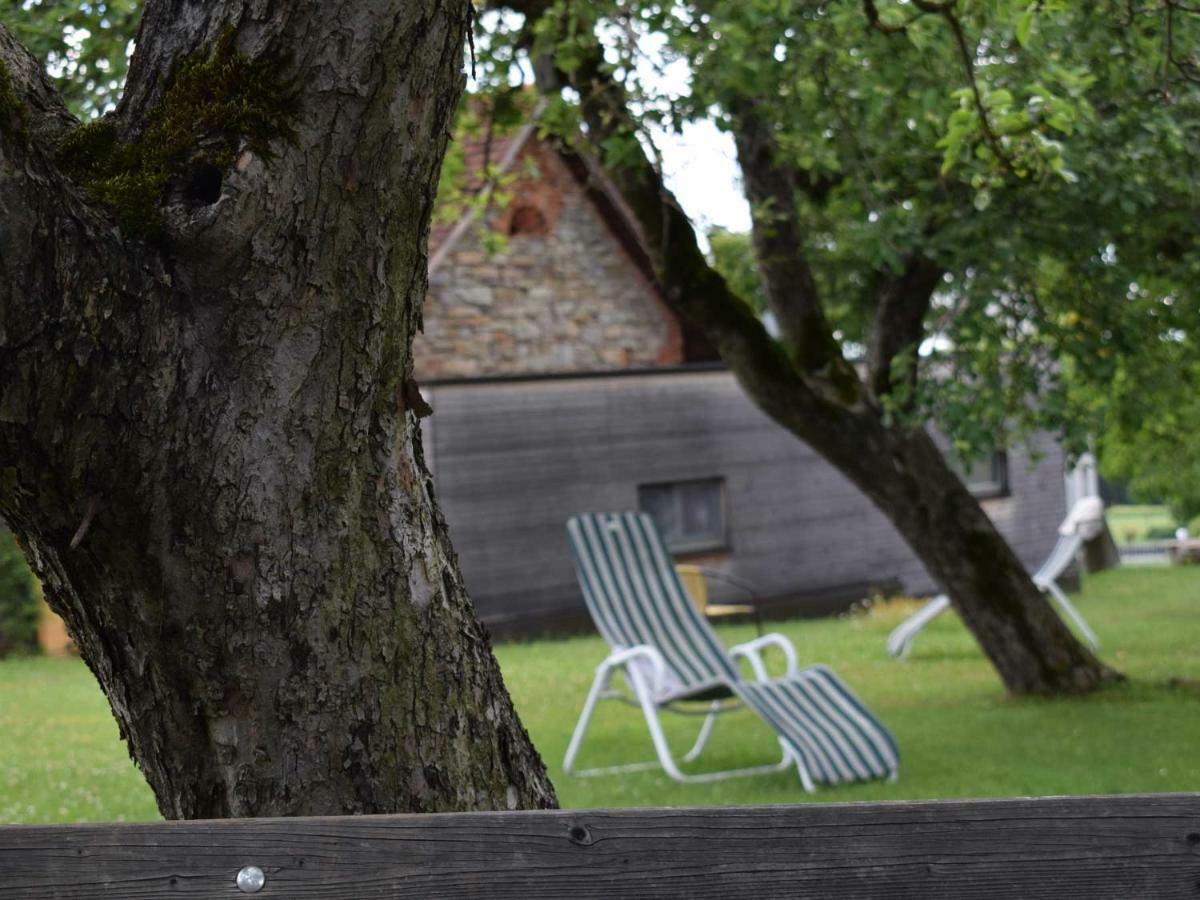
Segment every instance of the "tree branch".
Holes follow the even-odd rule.
[[[915,388],[917,378],[916,355],[925,333],[924,318],[929,309],[933,294],[943,275],[943,269],[919,253],[913,253],[900,273],[888,273],[879,279],[876,289],[877,305],[868,341],[868,377],[873,396],[878,400],[892,393],[899,385],[893,377],[893,364],[901,353],[911,354],[911,364],[907,368],[903,384],[910,389]]]
[[[75,341],[78,329],[66,323],[79,316],[70,303],[79,299],[73,289],[93,276],[107,278],[114,291],[123,277],[116,273],[125,257],[121,241],[105,219],[85,198],[77,186],[61,174],[54,158],[60,137],[78,123],[42,71],[41,64],[0,24],[0,468],[6,464],[25,430],[36,426],[39,418],[51,422],[68,399],[62,396],[39,396],[43,360],[55,351],[55,343],[71,348],[58,354],[66,357],[82,348]],[[70,271],[71,282],[63,284],[54,269]],[[78,243],[87,234],[87,244]]]
[[[824,204],[833,190],[845,181],[845,177],[843,173],[827,174],[818,174],[810,170],[797,168],[792,172],[796,188],[802,192],[815,204]]]
[[[51,146],[55,138],[74,125],[76,120],[69,112],[58,93],[45,75],[37,59],[17,41],[4,25],[0,22],[0,85],[7,85],[7,92],[0,86],[0,140],[5,141],[10,153],[19,148],[21,136],[31,139],[41,146]],[[3,96],[10,91],[12,109],[7,109]]]
[[[990,115],[983,101],[975,71],[974,56],[968,42],[962,23],[953,10],[953,2],[937,4],[913,0],[920,8],[940,13],[951,29],[972,95],[986,142],[1002,168],[1007,172],[1012,170],[1012,160],[1002,146],[999,138],[992,127]]]
[[[146,6],[126,97],[102,127],[116,132],[116,141],[134,141],[152,121],[195,121],[166,106],[185,62],[210,60],[226,35],[242,60],[279,62],[278,77],[293,80],[303,95],[288,128],[294,137],[270,141],[274,159],[234,133],[233,153],[220,156],[212,192],[203,198],[188,195],[186,180],[171,173],[169,184],[147,188],[143,200],[167,220],[164,238],[148,242],[128,233],[109,201],[84,183],[90,148],[82,148],[84,172],[68,178],[58,161],[61,139],[76,125],[33,58],[0,25],[0,57],[11,115],[0,120],[0,424],[18,441],[42,430],[47,441],[78,417],[74,409],[112,410],[120,390],[101,398],[39,396],[38,383],[104,383],[110,387],[125,373],[133,380],[142,341],[168,343],[196,326],[204,336],[187,336],[196,371],[214,368],[231,385],[248,375],[238,367],[263,337],[286,323],[298,345],[336,316],[354,320],[364,339],[342,349],[344,360],[372,357],[364,383],[385,372],[387,381],[407,373],[390,371],[380,352],[407,360],[406,344],[418,327],[426,270],[420,231],[428,226],[440,152],[457,89],[427,96],[426,83],[461,83],[466,2],[436,3],[415,12],[402,0],[373,3],[284,4],[260,14],[258,4],[233,0],[200,4],[150,0]],[[237,332],[226,331],[227,317],[174,305],[178,296],[201,297],[244,312]],[[131,397],[171,384],[169,377],[160,384],[128,386]],[[207,135],[200,133],[195,151],[202,154]],[[221,109],[238,109],[236,95]],[[380,395],[396,393],[380,382]],[[357,264],[345,264],[352,248]],[[207,353],[225,356],[219,365]]]
[[[868,26],[885,34],[904,33],[911,24],[924,15],[937,15],[945,20],[951,31],[979,119],[985,142],[1005,172],[1011,172],[1013,167],[1011,157],[1004,149],[999,137],[992,126],[991,117],[984,103],[976,74],[974,57],[961,20],[956,13],[957,0],[911,0],[917,12],[902,24],[892,25],[882,22],[874,0],[863,0],[863,8]]]
[[[918,11],[902,22],[893,24],[884,22],[881,18],[874,0],[863,0],[863,8],[869,27],[886,34],[903,34],[911,24],[924,15],[934,11],[919,6]]]
[[[1192,7],[1173,0],[1164,0],[1164,35],[1163,39],[1166,61],[1164,68],[1164,80],[1169,80],[1168,73],[1172,67],[1178,72],[1181,79],[1194,85],[1200,84],[1200,72],[1190,57],[1181,59],[1177,54],[1175,29],[1175,13],[1178,11],[1189,14],[1200,12],[1200,8]]]
[[[552,94],[569,85],[579,93],[588,136],[611,180],[637,220],[670,303],[707,335],[754,401],[781,421],[812,431],[839,406],[812,388],[779,344],[772,339],[746,302],[734,294],[723,278],[709,264],[699,246],[693,226],[636,139],[637,123],[630,111],[624,89],[605,67],[602,49],[597,41],[576,63],[569,74],[545,58],[534,61],[540,90]],[[549,9],[545,0],[507,0],[503,6],[526,15],[528,28]],[[605,158],[605,148],[622,139],[626,140],[622,161],[613,164]],[[845,400],[854,400],[856,389],[850,389]]]
[[[805,375],[833,383],[844,400],[849,396],[846,390],[857,383],[857,375],[845,360],[825,316],[814,277],[805,255],[803,230],[798,217],[795,198],[796,184],[792,170],[780,160],[778,146],[771,128],[760,112],[758,101],[740,99],[731,104],[738,158],[744,177],[747,197],[753,211],[753,243],[769,306]]]

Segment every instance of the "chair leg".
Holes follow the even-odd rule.
[[[1087,623],[1062,590],[1052,581],[1046,583],[1045,587],[1062,611],[1069,616],[1091,646],[1093,650],[1099,650],[1099,643],[1098,639]]]
[[[598,667],[593,683],[574,731],[567,750],[564,761],[564,772],[570,775],[573,771],[575,760],[581,747],[597,703],[606,689],[610,680],[612,670],[606,663]]]
[[[584,740],[597,704],[606,695],[615,667],[607,661],[599,667],[568,747],[564,760],[564,773],[582,776],[616,774],[648,770],[661,767],[675,780],[683,781],[690,780],[680,772],[671,757],[667,743],[658,721],[656,707],[640,674],[634,669],[625,668],[627,681],[643,709],[658,758],[654,761],[637,762],[583,770],[575,770],[575,762]]]
[[[931,621],[950,607],[949,598],[943,594],[932,599],[919,610],[894,629],[889,636],[886,644],[888,653],[895,658],[903,658],[907,656],[917,635]]]
[[[793,755],[784,745],[780,763],[743,769],[688,775],[680,771],[672,756],[658,717],[658,710],[640,672],[636,670],[627,670],[629,680],[642,708],[651,737],[661,765],[666,774],[674,780],[685,783],[704,783],[722,780],[729,778],[783,771],[793,763]],[[806,777],[802,774],[802,780]]]
[[[564,758],[564,773],[582,776],[615,774],[646,770],[660,767],[674,780],[685,783],[705,783],[736,777],[784,771],[795,759],[785,745],[782,758],[777,764],[693,775],[687,775],[681,772],[674,760],[658,717],[658,708],[641,672],[633,667],[625,667],[626,678],[642,710],[658,760],[583,770],[575,770],[575,762],[586,735],[597,703],[605,697],[614,666],[607,661],[599,667]],[[709,720],[715,715],[711,707],[696,745],[693,750],[697,755],[706,743],[712,727]],[[811,790],[811,783],[801,766],[801,778],[806,790]]]
[[[678,768],[671,755],[670,750],[659,720],[657,707],[645,682],[641,673],[636,669],[632,667],[626,669],[626,677],[641,707],[660,764],[669,777],[677,781],[689,780]]]
[[[716,718],[720,711],[721,701],[717,700],[712,702],[703,722],[695,743],[691,749],[682,757],[685,762],[690,762],[696,759],[703,750],[712,732]]]

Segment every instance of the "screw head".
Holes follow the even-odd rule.
[[[256,893],[262,889],[265,884],[265,873],[258,867],[253,865],[244,867],[238,872],[236,880],[237,887],[244,893]]]

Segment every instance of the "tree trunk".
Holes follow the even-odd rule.
[[[1036,586],[1016,555],[925,430],[906,431],[884,425],[878,412],[868,405],[853,410],[819,399],[802,402],[792,384],[771,384],[754,378],[739,378],[753,400],[771,417],[802,439],[857,486],[891,522],[946,593],[1010,692],[1017,694],[1083,693],[1123,677],[1105,665],[1069,631]],[[733,370],[749,368],[751,362],[734,354]]]
[[[890,520],[951,599],[953,605],[1011,692],[1019,694],[1083,693],[1122,676],[1099,661],[1069,630],[1033,583],[1020,560],[958,476],[950,468],[942,452],[924,431],[901,434],[867,420],[848,426],[844,440],[828,442],[820,451],[861,489]]]
[[[88,163],[65,172],[63,136],[75,126],[32,60],[0,26],[0,62],[15,101],[0,109],[0,516],[8,520],[112,705],[123,735],[168,818],[367,813],[553,806],[553,787],[509,700],[485,633],[474,617],[422,457],[410,352],[426,287],[426,234],[452,110],[461,90],[466,0],[300,4],[148,2],[125,96],[113,121],[119,139],[149,159],[158,151],[138,139],[199,126],[195,147],[166,163],[139,228],[113,200],[126,182],[88,183]],[[219,116],[241,116],[238,135]],[[257,94],[222,96],[248,83]]]
[[[776,145],[775,132],[751,102],[733,103],[733,126],[747,198],[754,210],[753,235],[764,289],[790,343],[794,366],[800,370],[800,389],[782,393],[744,375],[755,363],[733,348],[734,366],[756,402],[850,478],[888,517],[948,595],[1011,692],[1044,694],[1088,691],[1116,676],[1073,636],[1042,595],[1015,554],[923,429],[887,419],[888,401],[911,415],[917,386],[918,354],[931,297],[942,277],[942,269],[922,252],[911,252],[899,270],[875,273],[875,310],[869,336],[865,382],[850,369],[854,389],[847,389],[842,352],[822,316],[814,280],[808,269],[795,199],[796,179]],[[908,362],[899,377],[893,362],[903,356]]]

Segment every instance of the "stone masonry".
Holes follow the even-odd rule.
[[[599,210],[556,152],[532,139],[516,161],[513,171],[535,173],[509,188],[513,197],[502,212],[460,234],[430,276],[430,287],[423,314],[424,328],[415,345],[415,370],[420,380],[501,375],[602,371],[681,363],[684,357],[680,323],[665,305],[658,290],[628,254]],[[481,227],[491,227],[508,236],[505,248],[490,254],[480,239]]]

